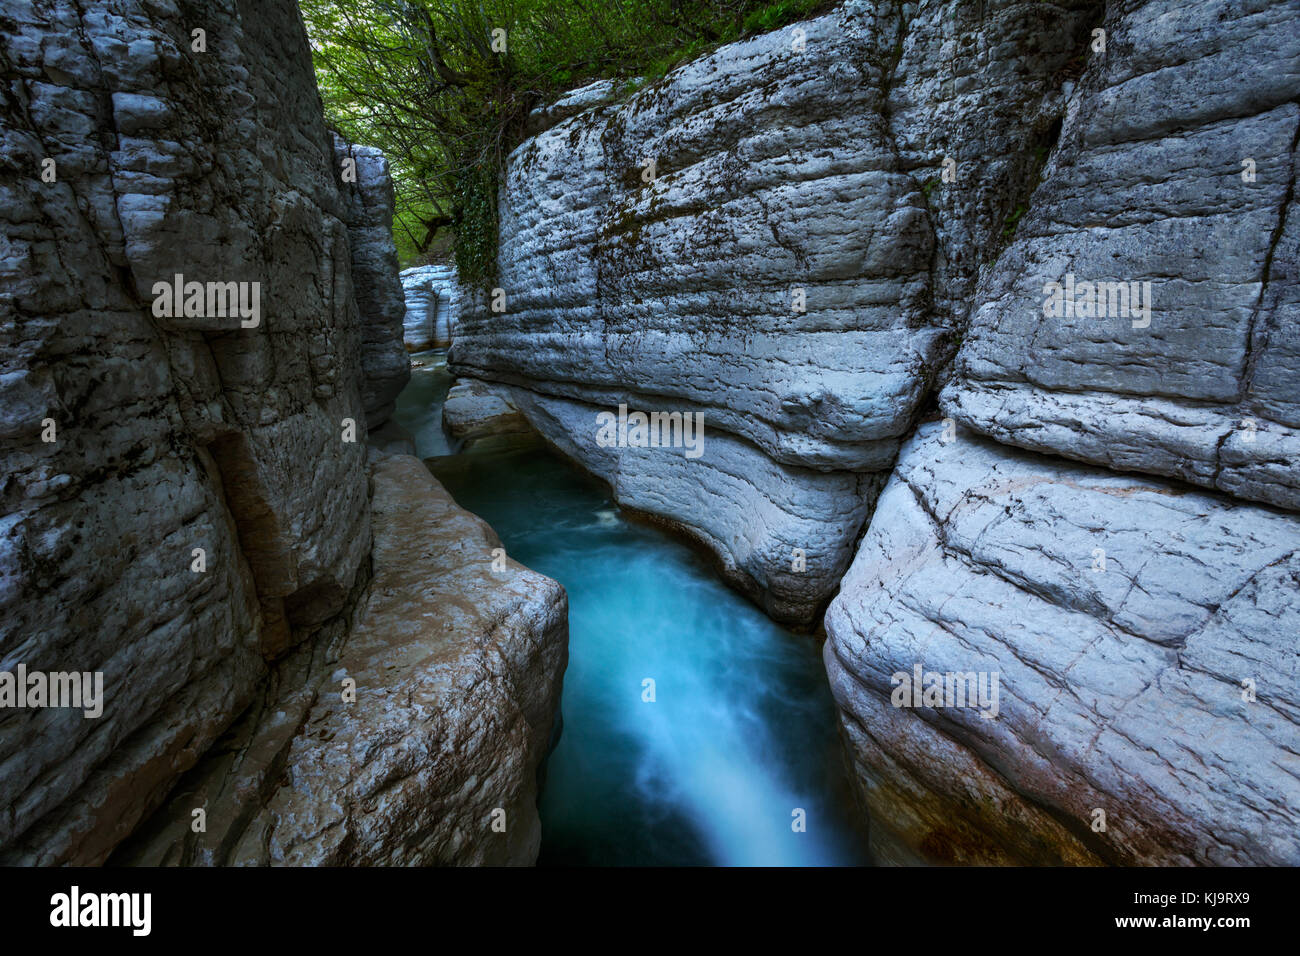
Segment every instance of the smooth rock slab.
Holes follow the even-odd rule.
[[[473,380],[464,380],[456,383],[449,391],[442,410],[443,424],[446,430],[453,438],[468,443],[490,436],[513,434],[530,434],[534,431],[527,419],[511,401],[502,388]]]
[[[501,865],[534,863],[541,844],[536,806],[538,769],[550,743],[567,657],[567,596],[559,584],[512,561],[500,572],[491,568],[499,539],[480,519],[458,507],[418,459],[404,455],[379,455],[373,467],[374,569],[369,595],[349,632],[301,651],[278,668],[262,701],[170,798],[167,808],[113,862],[160,865]],[[206,807],[208,833],[189,833],[191,809]],[[356,682],[355,702],[342,699],[345,677]],[[492,830],[493,811],[504,810],[505,832]]]
[[[1101,861],[1126,864],[1295,864],[1300,861],[1300,684],[1295,634],[1300,633],[1300,521],[1287,513],[1015,451],[964,432],[947,444],[938,423],[922,427],[905,448],[827,619],[826,663],[862,792],[870,808],[873,838],[888,856],[899,843],[933,860],[963,863]],[[990,720],[973,708],[894,708],[891,677],[920,663],[926,671],[999,673],[1000,711]],[[1092,832],[1095,809],[1105,810],[1106,832]],[[1254,682],[1256,701],[1242,700],[1246,679]]]

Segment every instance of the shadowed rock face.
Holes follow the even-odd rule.
[[[0,529],[0,654],[4,669],[103,671],[106,703],[99,720],[60,709],[0,711],[0,858],[6,862],[83,863],[100,861],[253,698],[265,664],[342,609],[371,543],[363,444],[340,441],[342,419],[365,421],[358,393],[358,319],[351,286],[348,235],[303,29],[293,2],[213,3],[204,15],[208,52],[191,52],[191,23],[167,3],[11,5],[0,52],[8,79],[3,98],[4,177],[0,189],[6,251],[0,270],[3,293],[3,523]],[[260,323],[242,328],[240,315],[159,315],[153,286],[178,274],[193,282],[260,283]],[[39,180],[46,157],[56,161],[57,182]],[[196,547],[204,550],[206,571],[192,571]],[[41,440],[45,419],[54,423],[56,441]]]
[[[0,708],[0,863],[102,863],[224,733],[244,741],[231,790],[210,791],[198,804],[169,801],[187,839],[196,805],[211,815],[211,842],[186,842],[186,862],[532,862],[538,849],[535,775],[550,733],[565,656],[565,600],[559,585],[512,565],[499,582],[489,572],[494,537],[480,522],[455,508],[416,460],[384,460],[374,476],[381,533],[372,554],[371,505],[365,462],[366,420],[380,421],[410,371],[400,340],[402,298],[390,236],[391,186],[382,156],[332,141],[323,122],[303,26],[292,0],[210,3],[196,24],[171,2],[9,5],[0,50],[6,78],[2,102],[0,325],[0,671],[103,672],[103,716],[66,708]],[[246,313],[200,294],[178,311],[166,286],[179,274],[192,283],[244,284]],[[358,682],[354,709],[330,708],[339,691],[320,689],[338,667]],[[357,159],[357,187],[340,192],[341,160]],[[372,562],[383,578],[358,613]],[[505,810],[506,832],[493,832],[487,813]],[[192,50],[192,28],[206,30],[207,51]],[[54,159],[55,178],[42,182],[43,159]],[[220,746],[204,766],[230,759]]]
[[[558,583],[512,562],[494,572],[494,551],[501,543],[485,523],[458,507],[417,458],[381,455],[372,469],[375,547],[372,583],[352,625],[333,640],[302,649],[278,666],[264,698],[181,786],[147,831],[125,848],[115,862],[157,865],[283,864],[288,865],[531,865],[541,844],[536,799],[538,769],[549,744],[567,658],[567,597]],[[191,834],[191,809],[207,807],[207,833]],[[346,699],[344,680],[355,681],[355,698]]]
[[[952,346],[951,337],[979,262],[992,251],[1028,175],[1024,154],[1046,138],[1064,103],[1055,76],[1081,48],[1094,5],[1079,3],[1039,10],[1028,4],[992,4],[985,20],[943,4],[906,17],[900,5],[854,2],[821,19],[726,47],[618,103],[604,86],[575,94],[575,103],[597,105],[575,115],[562,104],[533,118],[562,120],[524,143],[511,155],[502,193],[500,273],[506,311],[490,312],[486,299],[464,307],[449,364],[458,375],[501,382],[600,411],[625,402],[632,410],[702,412],[711,441],[699,468],[658,468],[659,504],[620,497],[706,536],[722,562],[758,583],[791,577],[796,546],[808,554],[798,598],[780,597],[787,620],[813,621],[837,583],[859,529],[841,518],[870,513],[871,473],[886,472]],[[781,474],[778,494],[808,519],[799,540],[782,533],[751,548],[741,527],[716,528],[717,475],[736,471]],[[772,486],[759,480],[734,489],[736,515],[789,508],[765,499]],[[958,158],[961,189],[937,186],[947,148]],[[980,42],[968,49],[955,37],[974,30]],[[581,446],[593,430],[582,427],[568,438]],[[829,485],[844,491],[821,504]]]
[[[387,161],[378,149],[351,145],[334,133],[333,138],[336,164],[341,170],[346,160],[355,165],[355,182],[341,176],[341,189],[346,206],[345,219],[349,235],[353,284],[361,321],[361,395],[370,429],[380,426],[392,413],[395,399],[410,379],[410,365],[403,343],[405,302],[393,237],[394,190]]]

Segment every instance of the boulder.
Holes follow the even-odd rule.
[[[513,403],[505,390],[476,380],[463,380],[455,383],[449,391],[442,408],[442,419],[445,430],[456,440],[469,444],[490,436],[517,434],[531,434],[533,430],[527,419]]]

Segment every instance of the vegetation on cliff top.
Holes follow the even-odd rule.
[[[391,161],[396,189],[395,241],[404,266],[452,252],[464,280],[483,284],[494,274],[497,244],[496,189],[504,159],[522,137],[527,112],[567,91],[602,78],[658,78],[675,66],[743,36],[778,28],[834,4],[831,0],[379,0],[299,0],[312,45],[318,82],[329,121],[352,142],[381,148]]]

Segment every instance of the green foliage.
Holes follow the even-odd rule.
[[[1019,221],[1028,208],[1022,203],[1016,206],[1012,213],[1005,217],[1001,236],[1004,241],[1008,241],[1013,238]]]
[[[627,92],[724,43],[793,22],[833,5],[831,0],[464,0],[299,0],[311,42],[318,81],[328,118],[349,141],[381,148],[391,161],[396,191],[395,239],[403,265],[445,255],[448,229],[462,279],[485,286],[494,276],[497,245],[496,191],[505,158],[522,137],[524,120],[532,108],[597,79],[622,78]],[[505,29],[505,49],[493,48],[493,30]]]
[[[757,33],[766,32],[807,17],[820,5],[819,0],[780,0],[757,8],[749,13],[743,21],[743,30],[747,33]]]

